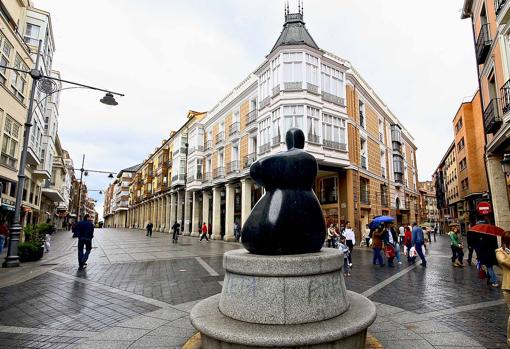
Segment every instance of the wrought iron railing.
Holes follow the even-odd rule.
[[[246,124],[248,125],[256,121],[257,117],[257,111],[255,110],[251,110],[246,116]]]
[[[491,46],[492,42],[490,35],[489,24],[487,23],[482,25],[477,38],[476,43],[476,47],[477,63],[480,64],[484,63]]]
[[[501,116],[499,112],[499,108],[498,99],[494,97],[487,106],[483,113],[484,122],[485,128],[486,133],[490,134],[492,133],[496,133],[502,124],[502,120]]]

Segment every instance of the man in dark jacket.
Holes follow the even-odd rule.
[[[83,270],[87,266],[87,262],[90,252],[92,248],[92,242],[94,230],[94,225],[90,222],[88,213],[86,214],[83,220],[79,222],[76,226],[76,232],[78,239],[78,254],[79,270]],[[84,251],[84,247],[85,249],[85,254]]]

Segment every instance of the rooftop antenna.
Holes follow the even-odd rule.
[[[304,0],[302,0],[301,3],[301,13],[303,16],[304,12]]]
[[[301,14],[301,0],[298,0],[298,13]]]
[[[290,1],[286,0],[285,15],[288,15],[289,13],[289,2]]]

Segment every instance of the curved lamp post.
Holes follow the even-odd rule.
[[[25,180],[25,171],[30,131],[34,107],[35,91],[40,82],[40,90],[49,95],[59,91],[54,89],[55,85],[54,81],[58,81],[80,87],[105,92],[106,94],[100,101],[105,104],[110,105],[117,105],[113,95],[124,96],[123,94],[114,92],[75,82],[44,75],[39,69],[40,56],[42,40],[39,40],[38,49],[34,68],[29,71],[21,69],[0,65],[3,68],[29,74],[32,79],[32,83],[26,121],[24,125],[24,132],[23,145],[20,157],[14,216],[13,223],[10,230],[7,256],[2,265],[4,267],[16,267],[20,265],[18,253],[18,245],[22,228],[21,223],[21,210],[23,195],[23,191]]]

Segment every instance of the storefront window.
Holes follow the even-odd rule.
[[[331,177],[325,178],[320,180],[319,195],[321,205],[322,204],[330,204],[337,203],[338,199],[337,188],[337,177]]]

